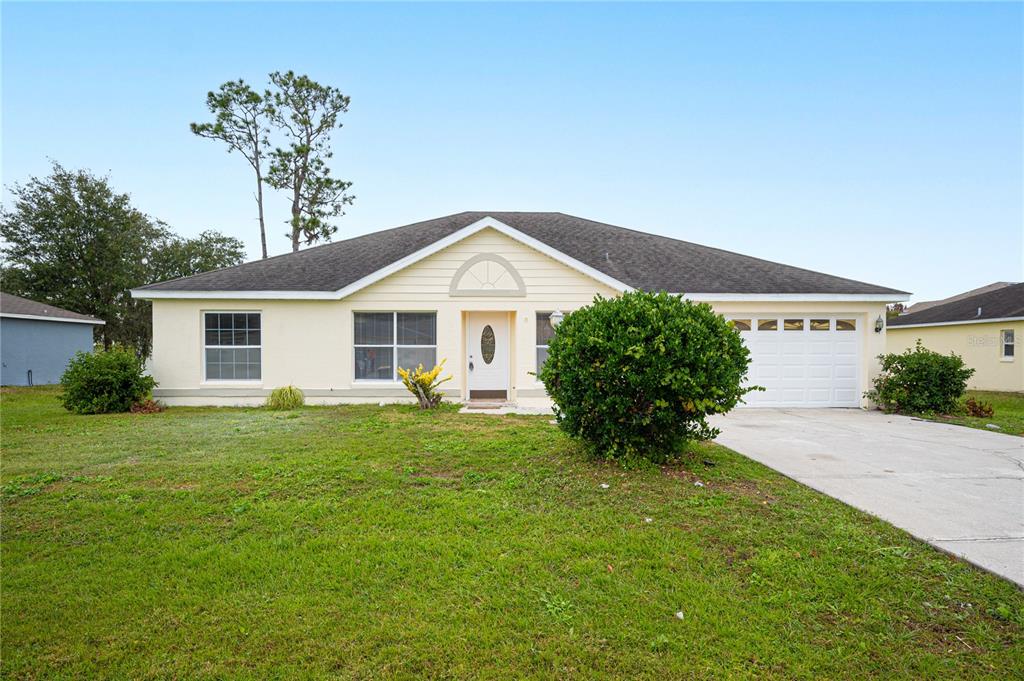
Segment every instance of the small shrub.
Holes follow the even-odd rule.
[[[994,407],[989,403],[983,402],[971,397],[965,401],[964,408],[969,416],[980,418],[991,418],[994,414]]]
[[[432,409],[441,403],[443,396],[439,389],[440,384],[452,379],[451,375],[443,378],[439,378],[446,360],[442,358],[442,362],[429,371],[425,371],[423,365],[419,364],[417,368],[413,370],[406,369],[399,367],[397,370],[405,386],[416,398],[421,409]]]
[[[266,400],[266,407],[275,410],[292,410],[304,406],[304,394],[299,388],[289,385],[290,386],[280,387],[273,390]]]
[[[891,353],[879,356],[882,372],[873,382],[874,388],[864,394],[886,411],[910,413],[952,413],[966,390],[967,381],[976,371],[972,368],[966,367],[961,357],[952,353],[948,356],[926,349],[919,340],[914,348],[899,354]]]
[[[151,399],[146,399],[146,400],[133,404],[130,409],[131,413],[142,414],[148,414],[161,412],[164,408],[161,404]]]
[[[81,414],[128,412],[134,404],[146,400],[156,383],[152,377],[144,374],[142,361],[134,354],[127,350],[115,348],[108,351],[98,351],[90,353],[79,352],[69,363],[60,381],[64,391],[61,400],[64,407],[70,411]]]
[[[749,353],[736,330],[707,304],[691,302],[665,293],[630,292],[613,299],[596,298],[591,305],[566,315],[549,344],[548,357],[538,375],[554,402],[559,427],[581,441],[592,456],[620,459],[624,463],[643,459],[659,463],[678,456],[688,440],[713,438],[719,433],[706,423],[706,415],[730,411],[750,389],[741,387],[749,365]]]

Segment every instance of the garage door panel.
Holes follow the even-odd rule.
[[[852,365],[836,365],[834,368],[836,378],[841,379],[856,379],[857,375],[857,367]]]
[[[835,354],[842,356],[846,356],[853,357],[857,355],[857,343],[851,341],[847,341],[837,341],[835,344]]]
[[[831,367],[835,364],[833,354],[828,354],[826,355],[809,355],[806,359],[806,363],[811,366],[824,366]]]
[[[858,396],[856,390],[844,389],[835,389],[835,401],[839,403],[858,402]]]
[[[831,356],[833,353],[833,343],[826,341],[815,340],[808,343],[809,347],[809,353],[816,356]]]
[[[860,331],[837,331],[837,316],[829,317],[828,331],[820,327],[812,330],[810,319],[823,320],[823,315],[806,315],[803,324],[791,323],[789,330],[781,323],[774,329],[755,327],[740,334],[752,354],[747,383],[764,387],[764,392],[749,393],[745,398],[747,406],[814,407],[859,407]],[[797,320],[799,316],[767,313],[746,315],[742,318]],[[849,315],[838,318],[849,319]]]

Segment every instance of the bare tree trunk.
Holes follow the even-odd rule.
[[[256,171],[258,189],[257,194],[257,199],[262,252],[262,258],[267,260],[268,256],[265,223],[264,217],[263,190],[262,188],[263,182],[261,173],[257,164]]]
[[[292,246],[293,252],[297,252],[299,248],[301,232],[301,209],[302,211],[301,198],[302,187],[304,180],[304,172],[295,178],[293,186],[293,198],[291,206],[292,222]]]
[[[296,253],[299,249],[301,231],[300,226],[301,210],[299,194],[299,189],[296,187],[293,194],[293,199],[291,207],[292,218],[291,222],[292,232],[292,251]]]

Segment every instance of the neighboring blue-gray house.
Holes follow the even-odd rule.
[[[106,323],[90,316],[73,312],[5,293],[0,293],[0,362],[2,366],[0,385],[33,385],[58,383],[70,359],[79,351],[90,352],[93,347],[93,327]]]

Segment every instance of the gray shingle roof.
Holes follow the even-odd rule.
[[[81,314],[7,293],[0,292],[0,316],[7,315],[24,315],[48,318],[58,321],[67,320],[104,324],[101,320],[89,315]]]
[[[990,284],[942,299],[916,302],[905,311],[906,314],[917,313],[929,308],[963,299],[983,293],[996,290],[1020,282],[994,282]]]
[[[336,291],[483,218],[489,216],[632,287],[647,290],[680,293],[757,293],[906,294],[897,290],[802,269],[684,241],[605,224],[560,213],[542,212],[464,212],[361,236],[242,265],[142,287],[146,290],[173,291]]]
[[[989,319],[1024,318],[1024,283],[1018,283],[925,309],[921,311],[904,314],[888,321],[888,326],[895,327],[918,324],[931,324],[970,321],[981,321]]]

